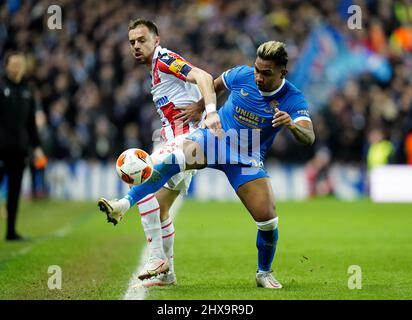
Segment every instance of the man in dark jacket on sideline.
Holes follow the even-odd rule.
[[[8,192],[7,199],[7,229],[6,240],[21,240],[24,238],[16,232],[16,222],[23,172],[30,152],[33,151],[35,159],[45,158],[41,148],[38,134],[35,122],[35,102],[33,92],[29,86],[23,79],[25,71],[25,58],[23,54],[16,52],[10,52],[6,54],[4,61],[5,74],[0,80],[0,184],[6,174],[8,183],[7,188]]]

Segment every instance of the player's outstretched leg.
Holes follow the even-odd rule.
[[[119,200],[108,200],[104,198],[100,198],[98,201],[98,206],[107,216],[108,222],[112,223],[115,225],[120,221],[127,210],[132,206],[149,194],[154,193],[158,190],[174,175],[185,170],[198,169],[204,168],[206,165],[206,159],[202,151],[198,142],[189,140],[185,140],[183,143],[183,148],[178,147],[160,162],[154,165],[152,176],[144,183],[137,186],[133,186],[125,197]],[[194,152],[195,154],[200,155],[197,160],[192,163],[186,163],[186,157],[193,157]]]
[[[177,149],[160,163],[155,165],[154,164],[153,173],[149,180],[142,184],[137,186],[133,186],[125,197],[119,200],[108,200],[104,198],[99,198],[98,203],[99,209],[105,213],[106,213],[108,222],[112,223],[115,225],[120,221],[128,209],[149,194],[154,193],[158,190],[175,174],[184,171],[184,155],[181,149]]]
[[[100,198],[98,201],[98,206],[100,210],[101,211],[105,213],[107,218],[107,222],[112,224],[115,225],[120,222],[123,217],[124,213],[128,210],[130,206],[127,200],[125,201],[118,200],[116,199],[112,200],[108,200],[104,198]]]

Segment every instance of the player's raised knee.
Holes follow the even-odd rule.
[[[256,210],[254,215],[253,216],[256,222],[268,221],[277,217],[275,206],[272,204],[261,204]]]
[[[186,168],[187,169],[197,169],[205,167],[206,162],[206,158],[200,146],[197,142],[189,140],[185,140],[183,144],[183,151],[185,156]]]

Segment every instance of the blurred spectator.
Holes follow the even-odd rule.
[[[331,163],[331,156],[329,150],[324,147],[316,152],[314,157],[307,163],[305,170],[306,175],[309,186],[309,197],[320,196],[325,196],[333,194],[333,184],[331,178],[329,174]]]
[[[383,131],[378,128],[373,128],[369,133],[369,142],[370,146],[367,152],[367,165],[369,170],[379,166],[389,164],[391,156],[393,156],[394,148],[392,143],[385,136]]]
[[[31,191],[32,199],[45,199],[48,195],[48,188],[46,184],[45,168],[47,164],[47,158],[39,159],[36,160],[33,156],[30,161],[31,185]],[[50,154],[51,148],[50,141],[51,143],[51,134],[49,129],[47,125],[47,119],[44,111],[40,109],[39,105],[35,115],[35,120],[39,135],[39,139],[46,154]]]
[[[412,165],[412,130],[407,136],[405,140],[405,145],[404,145],[406,156],[406,163]]]

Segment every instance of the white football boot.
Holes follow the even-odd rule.
[[[281,289],[282,287],[281,283],[274,278],[272,274],[272,271],[268,271],[266,272],[257,272],[256,275],[256,282],[258,287],[260,287],[272,289]]]
[[[108,223],[112,223],[115,225],[119,222],[120,222],[128,208],[120,201],[116,199],[114,200],[108,200],[104,198],[100,198],[98,201],[99,210],[105,213],[106,213]]]
[[[169,266],[168,261],[167,259],[163,259],[156,257],[150,257],[145,265],[141,271],[139,272],[138,277],[141,280],[143,280],[169,271]]]
[[[143,280],[131,287],[132,288],[149,288],[155,286],[167,286],[176,285],[177,283],[176,276],[174,272],[170,272],[160,274]]]

